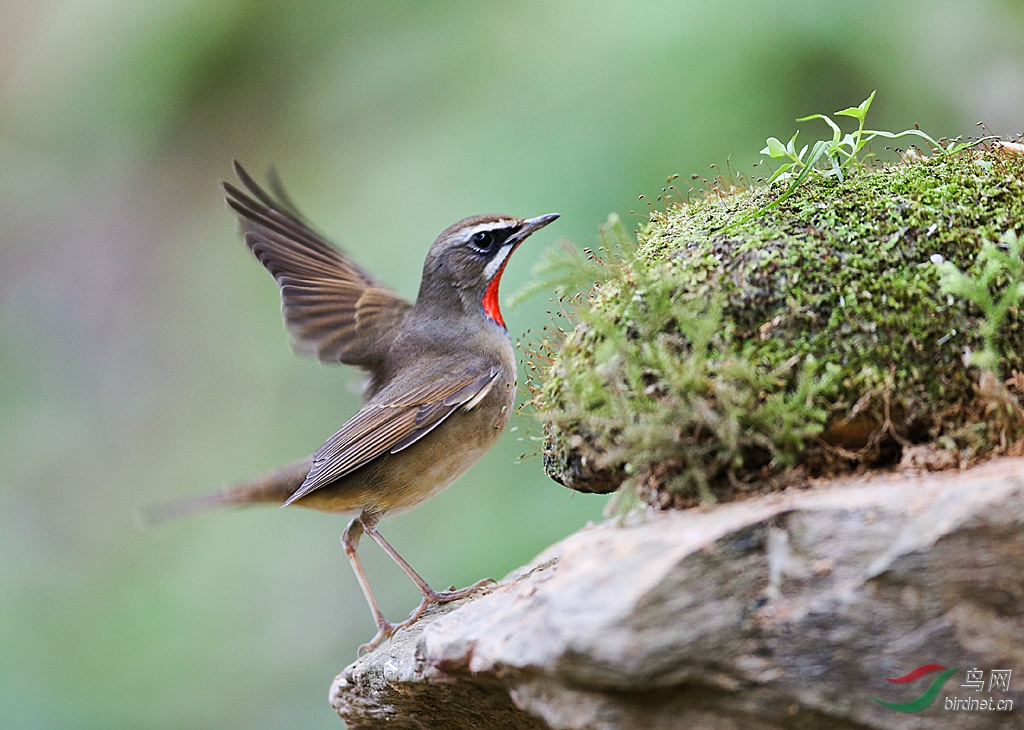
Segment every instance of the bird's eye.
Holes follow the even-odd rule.
[[[481,252],[487,252],[492,249],[497,239],[493,231],[477,231],[471,238],[471,244],[473,248]]]

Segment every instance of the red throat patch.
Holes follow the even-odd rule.
[[[507,329],[499,308],[498,295],[499,282],[506,265],[511,257],[511,251],[496,274],[488,285],[483,296],[481,303],[485,312],[490,319],[502,327]]]

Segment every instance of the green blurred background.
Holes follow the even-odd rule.
[[[273,162],[308,217],[403,293],[414,296],[424,252],[437,232],[461,217],[488,211],[531,216],[558,210],[564,217],[521,249],[506,272],[503,297],[525,284],[539,252],[559,236],[590,246],[608,213],[616,210],[633,229],[672,173],[708,175],[712,162],[751,174],[766,135],[790,135],[796,116],[853,105],[878,88],[870,122],[897,130],[917,123],[934,135],[972,134],[979,119],[1001,135],[1024,131],[1024,4],[1018,1],[706,2],[353,2],[4,0],[0,8],[0,722],[3,728],[340,728],[326,701],[328,685],[375,629],[338,542],[345,519],[301,510],[254,509],[199,517],[150,532],[135,528],[135,507],[200,492],[310,453],[358,407],[357,373],[294,357],[286,347],[273,281],[245,251],[217,187],[235,156],[259,173]],[[605,498],[574,494],[545,479],[531,440],[537,428],[524,418],[482,462],[446,493],[383,527],[397,548],[437,587],[502,575],[601,513]],[[416,591],[368,540],[362,553],[386,614],[399,619],[416,604]],[[514,338],[549,321],[545,296],[505,315]]]

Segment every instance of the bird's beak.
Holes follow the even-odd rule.
[[[519,230],[507,241],[517,245],[527,238],[530,235],[560,217],[560,213],[552,213],[525,220]]]

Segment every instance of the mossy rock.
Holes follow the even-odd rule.
[[[545,428],[545,470],[557,481],[580,491],[609,492],[625,483],[652,504],[670,508],[732,498],[792,483],[795,477],[869,465],[896,464],[912,445],[927,444],[951,457],[939,462],[960,464],[1012,449],[1024,430],[1017,398],[1024,390],[1024,324],[1016,306],[1024,291],[1013,271],[1000,269],[980,252],[1006,249],[1014,230],[1024,235],[1024,155],[996,146],[860,170],[844,178],[812,176],[778,206],[764,210],[782,191],[781,185],[729,192],[715,189],[696,202],[678,203],[653,214],[634,245],[614,226],[604,229],[606,248],[594,267],[599,284],[579,302],[577,326],[559,343],[548,345],[552,360],[532,401]],[[995,300],[1009,288],[1020,293],[996,324],[983,304],[939,288],[943,269],[962,272]],[[991,356],[983,369],[968,354],[984,351]]]

